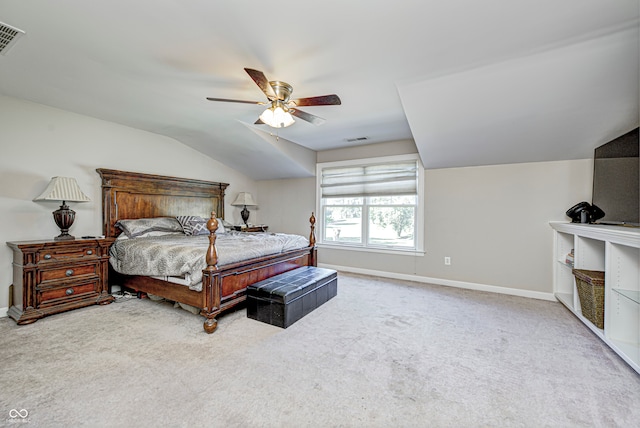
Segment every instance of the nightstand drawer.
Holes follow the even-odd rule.
[[[45,248],[37,252],[36,263],[47,262],[59,262],[79,260],[90,258],[97,258],[99,254],[98,247],[89,243],[85,246],[65,247],[53,247]]]
[[[37,289],[37,300],[39,304],[39,307],[49,304],[57,304],[62,300],[70,300],[78,297],[82,298],[89,294],[97,294],[98,284],[99,279],[95,278],[86,282],[78,283],[71,285],[48,287],[42,286]]]
[[[88,264],[76,264],[63,266],[50,269],[40,269],[39,274],[38,283],[68,278],[74,278],[88,275],[97,276],[99,275],[99,263],[90,263]]]

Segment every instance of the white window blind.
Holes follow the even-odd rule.
[[[322,169],[321,192],[321,197],[356,197],[402,195],[412,195],[417,193],[417,161],[406,161],[360,166],[330,167]]]

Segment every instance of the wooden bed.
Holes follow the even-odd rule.
[[[316,254],[314,230],[315,217],[311,216],[309,247],[217,267],[216,237],[217,221],[215,217],[224,218],[224,195],[228,184],[198,180],[105,169],[96,169],[102,179],[103,217],[103,232],[106,237],[116,237],[121,231],[114,225],[118,220],[160,217],[174,217],[180,215],[198,215],[204,218],[211,218],[207,225],[210,232],[208,248],[203,248],[208,266],[203,270],[202,291],[192,291],[189,287],[144,276],[121,275],[112,270],[109,277],[110,284],[116,284],[139,291],[157,295],[169,300],[200,308],[200,314],[206,318],[203,326],[206,333],[212,333],[217,327],[216,316],[246,300],[246,286],[300,266],[316,266]]]

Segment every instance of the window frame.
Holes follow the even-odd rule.
[[[424,187],[424,168],[418,154],[411,154],[407,155],[400,155],[316,163],[316,211],[317,245],[323,247],[348,250],[397,254],[401,253],[414,255],[419,254],[424,254],[424,212],[425,208]],[[414,236],[414,248],[377,245],[367,243],[371,238],[369,234],[369,212],[368,207],[386,207],[394,204],[380,205],[369,205],[367,199],[368,197],[364,196],[363,204],[358,206],[363,208],[361,221],[362,243],[356,243],[329,241],[325,241],[324,207],[321,187],[323,170],[327,168],[359,166],[364,166],[405,161],[416,161],[417,173]]]

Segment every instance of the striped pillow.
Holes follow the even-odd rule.
[[[208,219],[204,219],[199,216],[177,216],[176,218],[182,226],[185,235],[189,236],[204,235],[208,235],[209,232],[206,226]],[[219,219],[218,224],[217,234],[221,234],[225,232],[224,226],[221,219]]]

